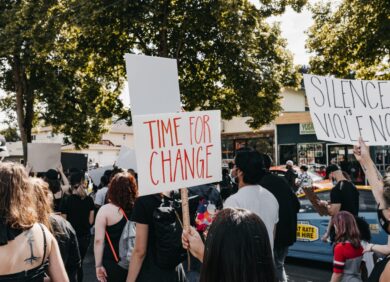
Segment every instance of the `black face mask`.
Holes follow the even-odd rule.
[[[380,225],[385,232],[390,235],[389,229],[390,223],[386,218],[383,213],[383,210],[381,209],[377,209],[378,220]]]

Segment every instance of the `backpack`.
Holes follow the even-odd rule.
[[[135,245],[136,227],[135,222],[128,220],[128,219],[124,211],[120,209],[127,222],[122,231],[121,236],[119,242],[119,258],[117,255],[111,242],[109,235],[106,230],[106,237],[108,241],[115,260],[119,266],[127,270],[129,267],[131,256]]]
[[[186,259],[186,252],[183,248],[181,239],[183,228],[182,229],[181,212],[181,204],[179,200],[163,197],[162,204],[153,211],[153,219],[155,238],[154,258],[155,258],[156,265],[162,269],[167,269],[172,270],[178,265]]]

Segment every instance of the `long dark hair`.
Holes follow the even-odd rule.
[[[339,211],[332,219],[332,224],[334,224],[336,233],[335,241],[342,243],[348,241],[356,248],[360,247],[360,233],[355,219],[353,215],[346,211]]]
[[[107,194],[107,196],[111,203],[123,209],[126,214],[130,214],[134,205],[136,197],[138,196],[138,188],[134,177],[130,173],[122,172],[115,175],[111,180],[109,184],[109,188]]]
[[[247,210],[241,209],[232,209],[228,208],[219,212],[211,226],[206,239],[204,259],[201,273],[200,282],[240,282],[244,281],[259,282],[271,282],[275,281],[275,277],[272,254],[270,244],[266,227],[260,218],[255,214]]]

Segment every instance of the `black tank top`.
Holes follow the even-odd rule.
[[[48,266],[48,260],[46,259],[46,255],[47,243],[45,231],[41,224],[39,224],[43,233],[44,247],[43,257],[41,265],[32,269],[26,271],[22,271],[17,273],[4,275],[0,275],[0,280],[1,282],[5,281],[10,282],[44,282],[45,272]]]
[[[123,215],[121,220],[115,224],[108,226],[106,226],[106,233],[109,237],[113,246],[114,249],[117,256],[119,255],[119,241],[123,230],[127,222],[127,221]],[[117,262],[115,259],[107,239],[107,235],[106,234],[105,240],[103,259],[104,260],[111,260],[115,262]]]

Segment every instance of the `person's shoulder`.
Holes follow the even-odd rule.
[[[224,207],[234,207],[237,203],[238,195],[236,194],[238,193],[234,194],[230,196],[226,199],[224,203]]]

